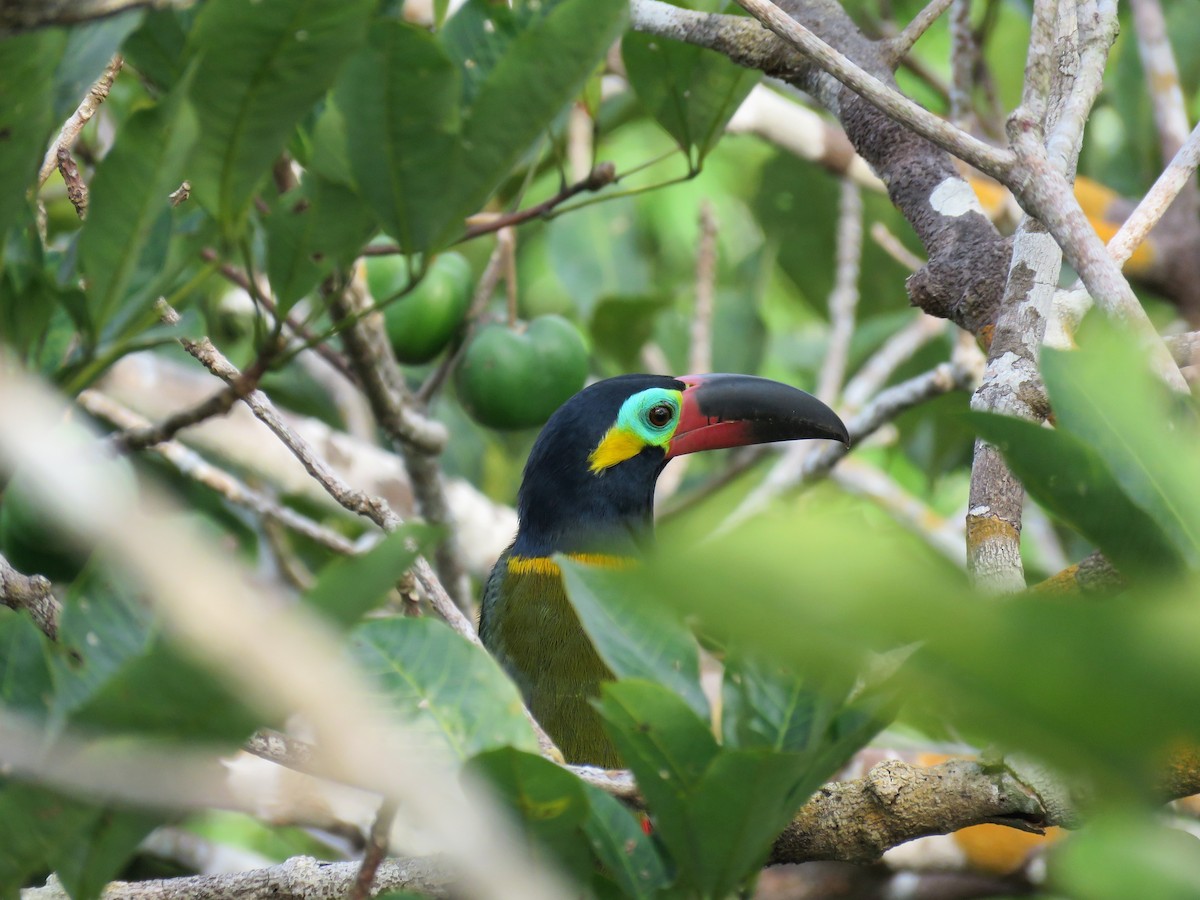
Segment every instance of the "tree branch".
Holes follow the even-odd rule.
[[[46,153],[38,175],[37,186],[41,188],[59,164],[59,151],[69,151],[86,124],[95,114],[110,92],[114,80],[123,65],[123,57],[118,53],[110,61],[101,75],[91,87],[80,105],[64,125]],[[10,16],[20,11],[11,9],[11,3],[0,16],[0,35],[4,32]]]
[[[57,640],[59,619],[62,607],[60,601],[54,596],[51,582],[42,575],[27,576],[17,570],[0,554],[0,603],[16,611],[25,610],[40,630],[52,640]]]

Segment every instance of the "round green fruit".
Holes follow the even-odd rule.
[[[456,370],[456,385],[460,401],[471,417],[481,424],[495,429],[521,429],[542,425],[556,409],[583,386],[588,370],[588,352],[583,338],[575,326],[560,316],[548,315],[533,320],[523,332],[498,324],[486,325],[473,338]]]
[[[397,359],[406,364],[423,364],[435,358],[449,342],[462,321],[470,304],[473,280],[469,263],[458,253],[444,253],[434,259],[423,279],[408,294],[393,301],[384,308],[386,328]],[[404,289],[408,283],[407,267],[401,256],[370,257],[367,261],[367,283],[371,294],[377,303],[383,303]]]

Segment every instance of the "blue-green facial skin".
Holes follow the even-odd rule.
[[[668,446],[678,424],[682,400],[681,392],[659,388],[652,388],[629,397],[621,406],[617,420],[618,427],[636,435],[649,445],[664,447]],[[673,411],[673,415],[664,425],[657,427],[651,424],[648,418],[648,411],[657,405],[668,405]]]

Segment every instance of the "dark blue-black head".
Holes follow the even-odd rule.
[[[649,539],[652,530],[653,496],[657,477],[671,457],[704,450],[806,438],[829,438],[848,443],[848,430],[832,410],[809,394],[781,383],[751,376],[716,374],[695,376],[626,375],[597,382],[583,389],[555,412],[537,438],[526,465],[518,497],[519,531],[513,551],[517,556],[545,556],[558,552],[630,553]]]

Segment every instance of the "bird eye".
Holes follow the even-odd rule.
[[[662,428],[670,422],[674,415],[674,409],[669,404],[661,403],[650,408],[647,413],[647,419],[650,424],[657,428]]]

